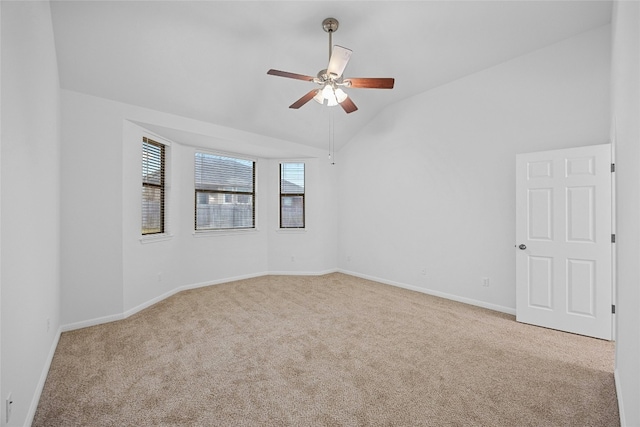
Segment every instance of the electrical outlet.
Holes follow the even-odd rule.
[[[351,260],[351,256],[349,256],[351,255],[347,256],[347,262],[350,262]]]
[[[11,416],[13,402],[12,393],[10,392],[7,397],[6,400],[6,406],[5,410],[6,418],[6,423],[9,423]]]
[[[424,276],[428,275],[427,274],[427,269],[425,268],[424,267],[421,271],[421,275]]]
[[[488,277],[484,277],[483,279],[482,277],[482,286],[485,287],[489,287],[490,285],[490,279]]]
[[[47,318],[46,321],[46,331],[49,332],[50,330],[51,322],[50,318]]]
[[[292,255],[291,258],[291,262],[295,262],[295,256]]]
[[[158,282],[162,282],[162,272],[158,272],[157,278]]]

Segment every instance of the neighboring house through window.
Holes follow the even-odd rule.
[[[305,228],[305,163],[280,163],[280,228]]]
[[[239,229],[255,228],[255,161],[230,157],[208,153],[195,152],[195,230],[202,230]]]
[[[142,222],[141,231],[142,235],[159,234],[165,233],[165,145],[152,140],[143,136],[142,153]]]

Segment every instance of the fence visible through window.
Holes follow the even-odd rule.
[[[305,228],[305,163],[280,163],[280,228]]]
[[[206,153],[195,153],[195,230],[202,230],[255,228],[255,162],[251,160],[241,159]]]

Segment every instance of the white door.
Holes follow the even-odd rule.
[[[516,155],[516,321],[609,340],[612,338],[612,248],[611,223],[612,201],[611,176],[611,146],[600,145]]]

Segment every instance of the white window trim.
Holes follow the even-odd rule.
[[[229,235],[244,235],[242,234],[250,235],[261,231],[257,228],[239,228],[235,229],[222,229],[200,230],[193,230],[192,234],[194,238],[202,238],[218,236]]]
[[[142,236],[139,240],[142,244],[152,243],[171,240],[174,236],[173,234],[165,232],[166,233],[162,233],[150,235],[146,235]]]
[[[307,227],[303,228],[278,228],[275,230],[277,233],[286,234],[303,234],[308,232],[310,228]]]

